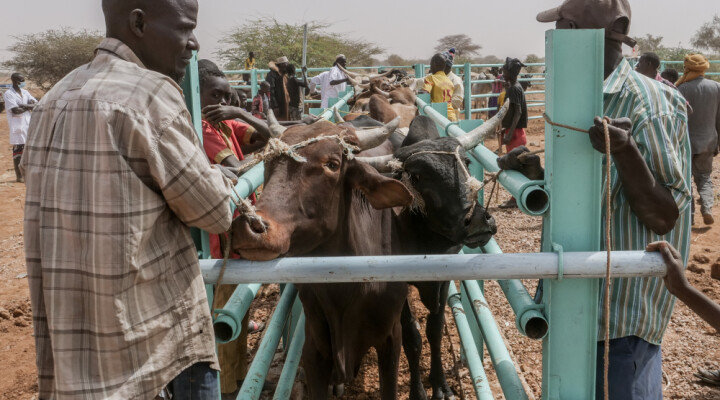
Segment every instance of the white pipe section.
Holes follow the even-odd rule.
[[[562,272],[558,266],[558,255],[554,253],[474,254],[456,255],[381,256],[282,258],[266,262],[256,262],[241,260],[228,260],[223,280],[224,284],[259,283],[324,283],[390,281],[419,281],[513,279],[557,279],[560,271],[563,279],[574,278],[603,278],[606,272],[606,252],[565,252],[563,256]],[[611,273],[613,277],[665,276],[666,268],[660,254],[637,251],[613,251],[611,261]],[[222,264],[222,260],[200,260],[200,268],[206,284],[216,283]]]

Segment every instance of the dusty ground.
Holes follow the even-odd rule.
[[[0,293],[0,370],[4,371],[0,384],[0,399],[16,400],[29,400],[35,396],[37,388],[29,299],[23,252],[22,218],[25,185],[14,182],[6,118],[4,112],[0,118],[0,197],[5,205],[0,209]],[[696,367],[720,368],[720,335],[695,315],[683,303],[678,303],[663,345],[664,371],[670,381],[665,381],[665,397],[673,399],[720,399],[720,389],[704,385],[692,376]],[[541,343],[521,336],[514,327],[514,316],[496,283],[486,282],[486,296],[520,369],[534,396],[540,399],[541,385]],[[709,266],[720,257],[720,232],[718,226],[706,227],[700,223],[693,228],[691,255],[693,266],[688,274],[690,282],[716,301],[720,302],[720,282],[709,277]],[[539,248],[541,219],[526,216],[517,210],[501,210],[496,208],[497,203],[494,199],[490,209],[498,221],[499,231],[496,238],[505,252],[534,252]],[[443,344],[444,366],[453,390],[460,396],[471,399],[475,396],[466,370],[459,362],[459,346],[451,314],[446,312],[451,341],[446,337]],[[375,355],[370,353],[356,382],[346,389],[346,399],[379,399],[377,370],[373,367]],[[258,306],[252,312],[252,318],[258,321],[269,321],[271,307],[277,300],[277,287],[267,287],[259,294]],[[532,150],[543,147],[542,123],[534,120],[531,124],[528,141]],[[402,356],[400,370],[400,398],[406,400],[409,380],[406,361]],[[492,388],[498,399],[503,398],[486,352],[485,365]],[[415,295],[413,304],[420,321],[424,327],[425,313]],[[429,349],[424,342],[423,375],[427,376],[429,369]],[[714,181],[720,191],[720,162],[716,162]],[[258,343],[259,335],[252,335],[249,341],[252,355]],[[502,189],[499,194],[499,203],[508,198],[508,194]],[[535,283],[529,281],[525,283],[533,293]],[[716,207],[715,218],[720,222],[720,207]],[[267,391],[263,397],[271,398],[271,394]],[[457,379],[456,366],[462,379]]]

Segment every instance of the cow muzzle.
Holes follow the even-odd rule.
[[[497,226],[493,217],[485,210],[481,207],[477,207],[472,214],[472,215],[465,219],[466,233],[467,235],[462,243],[471,248],[475,248],[486,245],[497,232]]]
[[[239,217],[234,220],[232,226],[232,247],[233,251],[245,259],[255,261],[268,261],[279,257],[288,252],[289,246],[289,236],[285,230],[271,219],[265,217],[258,213],[252,217]]]

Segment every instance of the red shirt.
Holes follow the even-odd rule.
[[[204,149],[211,164],[219,164],[223,160],[230,155],[234,155],[240,160],[244,159],[240,144],[242,143],[247,144],[256,130],[247,124],[234,120],[227,120],[220,123],[216,126],[211,125],[208,121],[202,120],[203,142]],[[219,235],[209,234],[211,257],[217,259],[224,258],[220,247]],[[254,194],[251,194],[250,199],[254,205],[256,199]],[[239,258],[238,256],[231,253],[230,258]],[[234,218],[240,215],[236,209]]]

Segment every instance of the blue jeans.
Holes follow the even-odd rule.
[[[655,400],[663,398],[662,387],[662,362],[660,346],[652,344],[636,336],[629,336],[610,340],[609,391],[609,399],[614,400]],[[604,390],[603,386],[604,362],[604,342],[599,340],[597,348],[596,391],[596,399],[603,399]]]
[[[173,393],[173,400],[217,400],[220,398],[218,377],[218,371],[211,369],[208,362],[194,364],[184,370],[176,377],[171,382],[170,387]]]

